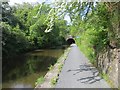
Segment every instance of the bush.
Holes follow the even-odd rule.
[[[19,29],[19,26],[18,26],[14,28],[13,28],[9,25],[5,23],[1,22],[0,25],[2,28],[2,43],[3,51],[2,49],[3,55],[3,59],[4,57],[5,55],[5,57],[10,56],[15,54],[25,52],[23,51],[29,48],[29,43],[26,37],[25,38],[25,34]]]
[[[35,83],[35,85],[42,84],[45,80],[45,79],[42,75],[40,78],[39,77]]]

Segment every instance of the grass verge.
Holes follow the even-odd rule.
[[[101,74],[100,72],[100,76],[112,87],[110,88],[114,88],[113,82],[110,80],[108,75],[102,72]]]

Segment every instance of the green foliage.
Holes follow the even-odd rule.
[[[19,26],[18,26],[14,28],[13,28],[9,25],[5,23],[2,23],[1,21],[0,25],[2,29],[2,34],[3,32],[2,36],[3,35],[2,41],[3,51],[3,57],[7,55],[11,55],[17,53],[23,52],[27,47],[28,49],[29,42],[27,40],[27,38],[26,38],[24,33],[20,31]],[[16,48],[18,49],[15,49]]]
[[[49,71],[53,69],[53,65],[51,65],[48,67]]]
[[[117,26],[119,22],[118,19],[118,15],[117,8],[115,11],[115,9],[112,5],[115,3],[111,3],[112,9],[111,7],[109,11],[109,7],[107,7],[104,3],[103,3],[97,3],[96,6],[97,7],[89,6],[92,7],[92,10],[88,12],[87,16],[86,17],[84,16],[86,18],[78,18],[78,16],[76,16],[72,19],[74,19],[71,26],[70,27],[70,31],[71,35],[79,36],[79,38],[76,38],[76,40],[77,44],[84,53],[90,60],[93,63],[97,63],[97,54],[107,47],[108,47],[110,43],[108,42],[112,41],[116,42],[118,44],[120,43],[119,40],[118,34],[120,33],[118,30]],[[113,10],[111,13],[110,10]],[[81,7],[80,10],[81,12]],[[107,2],[106,4],[108,4]],[[119,47],[118,45],[117,47]]]
[[[38,4],[34,5],[27,3],[20,4],[16,4],[15,6],[10,7],[8,3],[2,3],[3,16],[2,21],[0,24],[1,28],[2,26],[3,37],[2,43],[3,41],[3,57],[11,56],[15,54],[22,53],[33,49],[42,48],[49,48],[64,44],[65,42],[64,36],[66,35],[66,21],[64,20],[57,20],[57,17],[55,14],[56,12],[49,6],[51,5],[43,4]],[[52,21],[49,22],[51,19],[49,15],[53,14],[54,11],[54,15]],[[51,30],[51,31],[46,33],[46,30],[49,26]],[[48,25],[53,24],[52,27]],[[8,8],[9,8],[9,10],[5,10]],[[50,11],[53,10],[52,12]],[[56,19],[54,19],[55,17]]]
[[[79,47],[80,45],[80,48],[91,61],[92,63],[96,62],[93,60],[97,59],[95,58],[96,56],[96,52],[101,51],[107,44],[107,30],[105,30],[102,28],[97,29],[97,31],[94,27],[90,28],[89,26],[88,30],[86,30],[82,35],[81,33],[80,38],[76,39],[76,41],[78,45]]]
[[[53,86],[57,83],[58,77],[59,76],[56,76],[52,78],[51,81],[51,85]]]
[[[35,85],[42,84],[45,80],[45,79],[42,75],[40,78],[39,77],[35,83]]]
[[[106,80],[110,85],[113,89],[114,87],[113,82],[109,79],[109,75],[106,74],[102,72],[100,75],[100,76]]]
[[[63,65],[64,64],[60,64],[58,67],[59,72],[61,72]]]
[[[94,5],[95,3],[87,2],[89,3],[71,2],[63,2],[57,3],[57,1],[54,5],[55,9],[49,5],[44,3],[40,4],[33,5],[28,3],[23,3],[22,5],[18,4],[14,6],[10,7],[8,3],[6,2],[7,3],[3,3],[2,7],[3,15],[1,26],[3,30],[3,42],[2,40],[3,46],[3,55],[5,55],[9,56],[10,52],[17,53],[15,54],[20,53],[28,50],[40,48],[49,48],[64,44],[66,35],[71,34],[71,35],[76,37],[77,36],[81,38],[76,38],[76,41],[78,45],[85,54],[90,58],[91,62],[95,62],[95,60],[97,57],[97,53],[101,51],[102,49],[106,48],[111,40],[116,41],[118,45],[119,43],[119,33],[120,33],[118,28],[119,26],[119,21],[117,16],[119,15],[118,10],[114,10],[116,9],[112,7],[115,4],[111,2],[112,12],[110,7],[106,7],[110,5],[107,3],[98,3],[97,2],[95,7]],[[71,22],[68,26],[67,23],[64,19],[63,21],[65,15],[69,16],[71,20]]]

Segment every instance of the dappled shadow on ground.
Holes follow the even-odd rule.
[[[76,69],[71,70],[71,69],[66,72],[70,72],[72,71],[76,72],[72,75],[74,75],[84,72],[85,75],[83,75],[85,77],[77,79],[77,81],[81,81],[79,82],[84,83],[91,84],[101,80],[102,79],[99,75],[99,74],[98,70],[94,67],[90,65],[79,65],[79,67],[80,68]],[[87,73],[88,72],[90,73]],[[86,73],[87,74],[85,74],[85,73]]]

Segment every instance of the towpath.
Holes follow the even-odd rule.
[[[56,88],[110,88],[110,87],[106,81],[99,76],[99,73],[97,69],[93,66],[92,65],[89,61],[82,53],[79,49],[76,44],[72,44],[71,46],[71,50],[69,54],[68,55],[67,60],[66,58],[65,63],[59,76],[58,83],[57,81]]]

